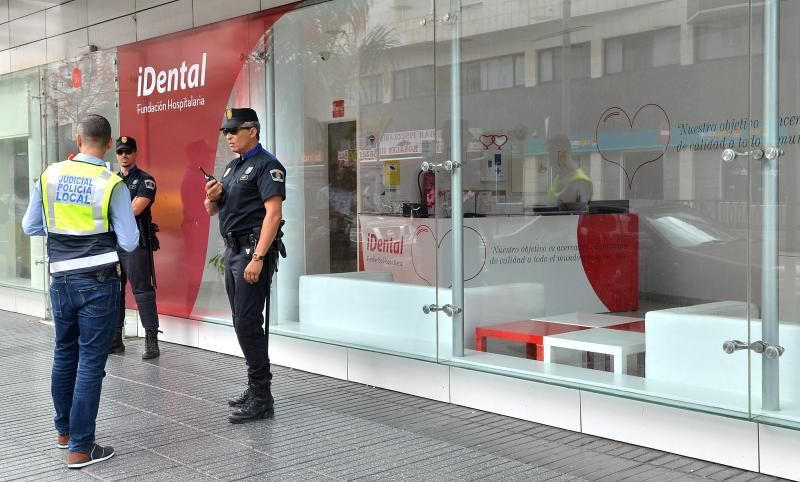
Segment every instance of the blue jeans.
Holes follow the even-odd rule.
[[[52,372],[51,391],[56,414],[54,421],[59,435],[70,435],[70,452],[90,452],[95,440],[95,427],[108,349],[113,338],[119,310],[120,279],[115,275],[100,282],[93,274],[79,274],[69,274],[52,278],[50,289],[52,311],[55,324],[56,342]]]

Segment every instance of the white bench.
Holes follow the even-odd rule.
[[[437,340],[441,340],[439,350],[447,350],[452,336],[452,325],[446,315],[439,313],[438,338],[435,314],[423,314],[422,306],[435,303],[440,306],[453,303],[451,289],[396,282],[391,281],[391,274],[382,272],[362,272],[301,276],[299,282],[299,325],[304,333],[320,332],[320,337],[332,337],[345,344],[356,344],[397,352],[406,352],[433,357],[437,356]],[[465,347],[474,348],[474,331],[476,326],[530,318],[544,313],[544,286],[534,283],[515,283],[511,284],[465,288],[464,322]]]
[[[724,301],[648,312],[645,317],[646,351],[646,371],[648,380],[667,382],[677,387],[695,387],[697,393],[708,394],[698,397],[700,402],[717,394],[728,394],[732,397],[747,396],[749,382],[755,408],[760,406],[762,356],[750,351],[752,363],[748,368],[748,351],[744,350],[727,355],[722,348],[723,342],[730,340],[748,341],[747,302]],[[781,322],[779,330],[780,343],[786,350],[780,360],[780,397],[782,402],[800,402],[800,324]],[[750,341],[761,340],[761,324],[757,307],[750,304]]]

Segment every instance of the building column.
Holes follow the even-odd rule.
[[[678,166],[678,200],[694,200],[694,152],[686,149],[679,151]]]
[[[590,47],[590,72],[591,78],[598,78],[603,76],[603,39],[599,38],[595,38],[591,40]]]
[[[600,153],[592,152],[590,155],[590,171],[588,174],[592,181],[593,185],[593,199],[599,200],[601,199],[605,199],[603,172],[603,163],[605,162]]]
[[[532,87],[537,85],[538,75],[538,68],[537,49],[533,47],[527,47],[524,52],[525,60],[525,87]]]
[[[693,26],[684,21],[681,25],[680,36],[680,65],[690,65],[694,63],[695,56],[694,37],[694,33]],[[685,13],[683,16],[684,19],[688,18],[688,2],[685,2],[683,9]]]

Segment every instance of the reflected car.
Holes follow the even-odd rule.
[[[747,233],[744,229],[739,232],[723,226],[687,206],[675,203],[631,209],[639,215],[640,231],[639,245],[640,255],[640,290],[643,294],[664,297],[665,301],[684,304],[723,300],[747,301],[748,245]],[[758,266],[753,265],[753,294],[760,296],[760,276]],[[760,249],[760,243],[753,241],[754,252]]]

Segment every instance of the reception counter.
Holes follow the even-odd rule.
[[[536,283],[544,286],[545,314],[558,314],[577,311],[593,313],[634,311],[638,309],[638,217],[634,214],[585,214],[579,215],[492,216],[464,219],[464,273],[465,287],[490,286],[511,283]],[[360,237],[359,250],[359,270],[390,272],[395,282],[408,283],[448,288],[452,286],[452,219],[416,218],[363,214],[359,216]]]

